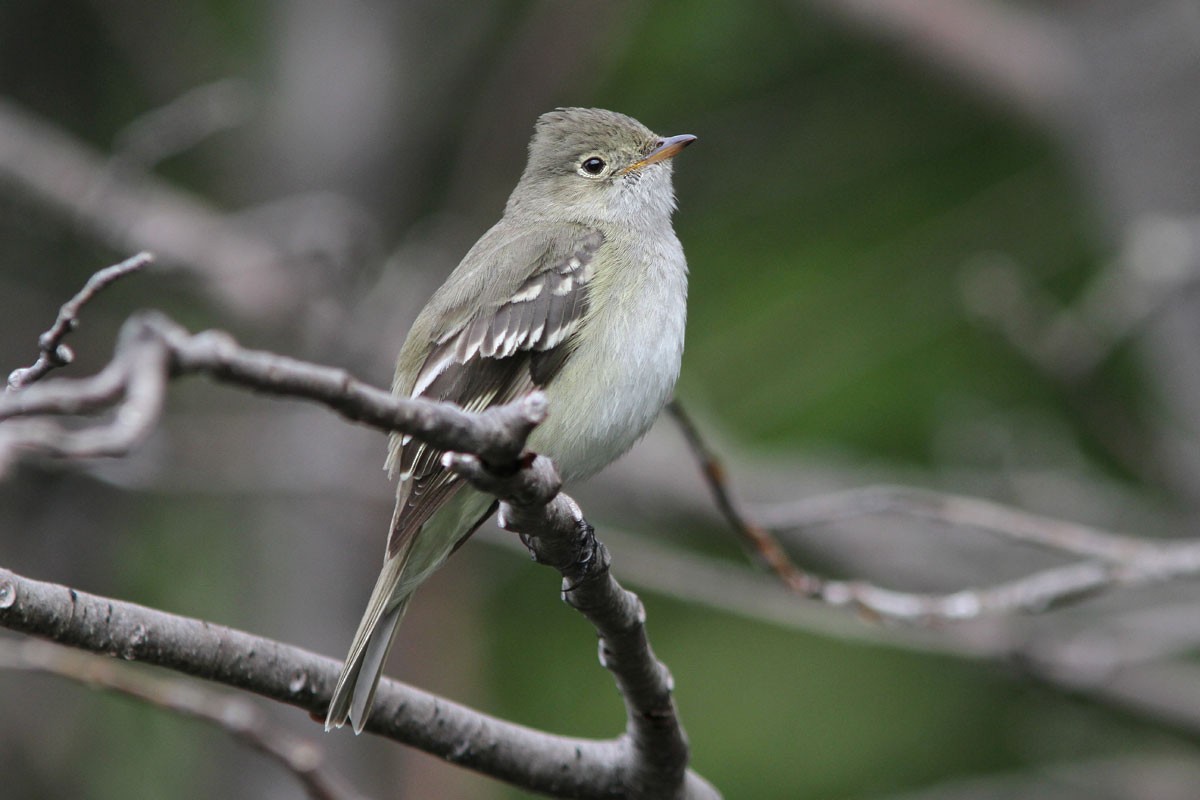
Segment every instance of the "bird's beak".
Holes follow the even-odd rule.
[[[688,134],[682,134],[662,139],[656,147],[646,156],[621,170],[622,174],[639,170],[650,165],[673,157],[698,138],[694,135]]]

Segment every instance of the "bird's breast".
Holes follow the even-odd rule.
[[[625,452],[645,434],[671,395],[680,369],[686,319],[687,269],[680,243],[668,228],[668,235],[627,246],[619,237],[611,237],[612,251],[598,253],[595,282],[589,297],[590,311],[579,333],[575,350],[546,391],[551,404],[549,418],[530,437],[531,448],[552,458],[565,481],[589,477]]]

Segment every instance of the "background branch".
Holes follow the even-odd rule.
[[[977,618],[985,615],[1040,611],[1120,587],[1138,586],[1200,573],[1200,540],[1165,545],[1041,516],[978,499],[899,487],[866,487],[763,507],[762,512],[774,527],[795,529],[859,516],[892,513],[980,529],[1089,560],[1037,572],[991,586],[939,594],[898,591],[861,580],[835,580],[798,569],[771,531],[740,509],[725,468],[677,399],[668,406],[681,428],[715,502],[725,519],[790,591],[838,607],[847,606],[879,619],[925,624]]]
[[[14,184],[41,202],[66,213],[76,223],[117,250],[147,249],[159,255],[165,266],[186,265],[204,278],[204,287],[234,311],[260,319],[265,315],[278,316],[297,309],[302,301],[296,282],[287,275],[287,256],[281,247],[243,228],[203,200],[135,169],[113,170],[106,158],[58,127],[47,123],[10,101],[0,98],[0,180]]]
[[[316,745],[268,724],[260,710],[242,698],[216,692],[198,685],[139,673],[111,659],[86,655],[31,638],[24,641],[0,640],[0,668],[46,673],[135,698],[163,709],[212,724],[246,745],[275,761],[295,776],[313,800],[367,800],[341,777],[327,768],[324,755]]]

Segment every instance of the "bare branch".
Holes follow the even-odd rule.
[[[89,458],[126,455],[146,438],[158,422],[166,392],[165,376],[169,367],[169,353],[150,336],[151,328],[125,323],[118,345],[118,354],[106,369],[91,379],[80,381],[59,381],[31,386],[23,390],[0,395],[0,423],[16,416],[71,413],[71,409],[101,410],[106,400],[124,399],[109,423],[92,427],[69,429],[48,419],[39,418],[9,422],[0,429],[0,477],[21,451],[31,451],[57,457]]]
[[[274,395],[300,397],[325,404],[347,418],[388,432],[399,431],[417,436],[441,449],[478,453],[488,464],[511,464],[523,450],[525,439],[546,414],[545,397],[539,393],[477,415],[469,414],[450,404],[399,397],[356,380],[345,371],[240,347],[228,334],[212,331],[192,335],[161,314],[150,312],[133,316],[123,325],[114,357],[104,371],[88,381],[55,381],[0,395],[0,421],[18,417],[98,411],[122,398],[110,425],[71,431],[41,418],[16,425],[9,423],[0,429],[0,468],[12,460],[17,451],[32,451],[58,457],[87,457],[124,455],[138,445],[158,420],[168,377],[196,373],[207,374],[214,379]]]
[[[1038,612],[1109,590],[1149,584],[1200,573],[1200,540],[1166,544],[1107,532],[1079,524],[1050,519],[982,500],[902,488],[874,487],[815,497],[773,507],[764,512],[774,527],[800,527],[886,511],[984,529],[1021,541],[1088,559],[988,587],[938,594],[899,591],[858,580],[834,580],[799,570],[767,528],[744,513],[735,500],[723,468],[677,400],[668,407],[681,425],[721,513],[792,592],[838,607],[851,607],[873,618],[909,623],[930,624],[1017,612]]]
[[[819,579],[802,570],[792,561],[782,546],[767,529],[751,520],[738,506],[729,483],[727,471],[715,453],[708,445],[694,422],[677,399],[673,399],[666,408],[677,422],[699,466],[714,501],[722,515],[766,568],[776,575],[785,586],[795,593],[805,596],[813,596],[820,591]]]
[[[19,389],[36,381],[55,368],[71,364],[74,359],[74,352],[62,342],[66,336],[78,326],[78,315],[81,309],[105,288],[121,278],[146,266],[154,260],[150,253],[142,252],[124,261],[101,270],[93,274],[79,293],[62,306],[52,327],[40,336],[38,341],[40,352],[38,359],[32,366],[15,370],[8,376],[8,390]]]
[[[819,599],[835,606],[848,606],[877,619],[923,624],[973,619],[987,614],[1020,611],[1042,611],[1050,606],[1049,598],[1082,596],[1095,590],[1106,578],[1101,569],[1091,564],[1079,568],[1072,567],[1065,573],[1056,572],[1050,576],[1036,575],[984,590],[964,590],[948,594],[932,594],[897,591],[863,581],[828,581],[821,588]]]
[[[1200,540],[1158,545],[1147,539],[1143,544],[1130,548],[1121,559],[1112,558],[1116,551],[1107,552],[1108,559],[1103,561],[1084,561],[1042,571],[1011,581],[977,589],[968,589],[946,594],[931,594],[896,591],[862,581],[842,581],[821,579],[814,596],[832,605],[852,607],[868,614],[889,620],[927,624],[1018,612],[1041,612],[1051,607],[1077,601],[1105,591],[1148,585],[1182,577],[1200,574]],[[1005,532],[1019,539],[1022,535],[1019,530]]]
[[[44,642],[31,639],[19,642],[8,640],[0,641],[0,668],[41,672],[127,695],[165,709],[213,724],[244,744],[276,761],[295,776],[314,800],[366,800],[340,776],[327,769],[323,753],[312,743],[270,726],[259,708],[240,697],[218,692],[196,684],[147,675],[120,664],[112,659],[89,655]]]

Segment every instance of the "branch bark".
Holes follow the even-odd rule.
[[[162,314],[147,312],[131,317],[121,329],[113,359],[96,377],[79,380],[59,380],[0,395],[0,421],[34,417],[9,423],[0,429],[0,475],[18,451],[31,451],[57,457],[123,456],[137,446],[156,424],[169,377],[204,373],[219,381],[270,394],[302,398],[325,404],[347,419],[383,430],[412,434],[444,450],[476,453],[489,464],[511,464],[523,450],[525,438],[546,414],[545,399],[539,392],[510,404],[474,415],[447,404],[398,397],[353,378],[346,371],[240,347],[230,335],[212,330],[193,335]],[[98,412],[111,406],[118,412],[110,424],[73,431],[48,421],[47,416]]]
[[[645,798],[717,796],[713,788],[685,771],[688,760],[688,746],[673,699],[673,680],[666,666],[654,656],[645,629],[646,613],[639,597],[621,587],[610,572],[611,556],[573,500],[559,491],[561,483],[550,461],[538,456],[524,469],[508,476],[488,472],[477,458],[450,453],[446,464],[478,487],[502,499],[500,519],[504,529],[518,531],[534,559],[561,572],[564,600],[591,621],[600,639],[600,662],[612,673],[626,705],[627,731],[620,744],[630,766],[629,797]],[[686,780],[687,790],[682,796],[679,790]]]

